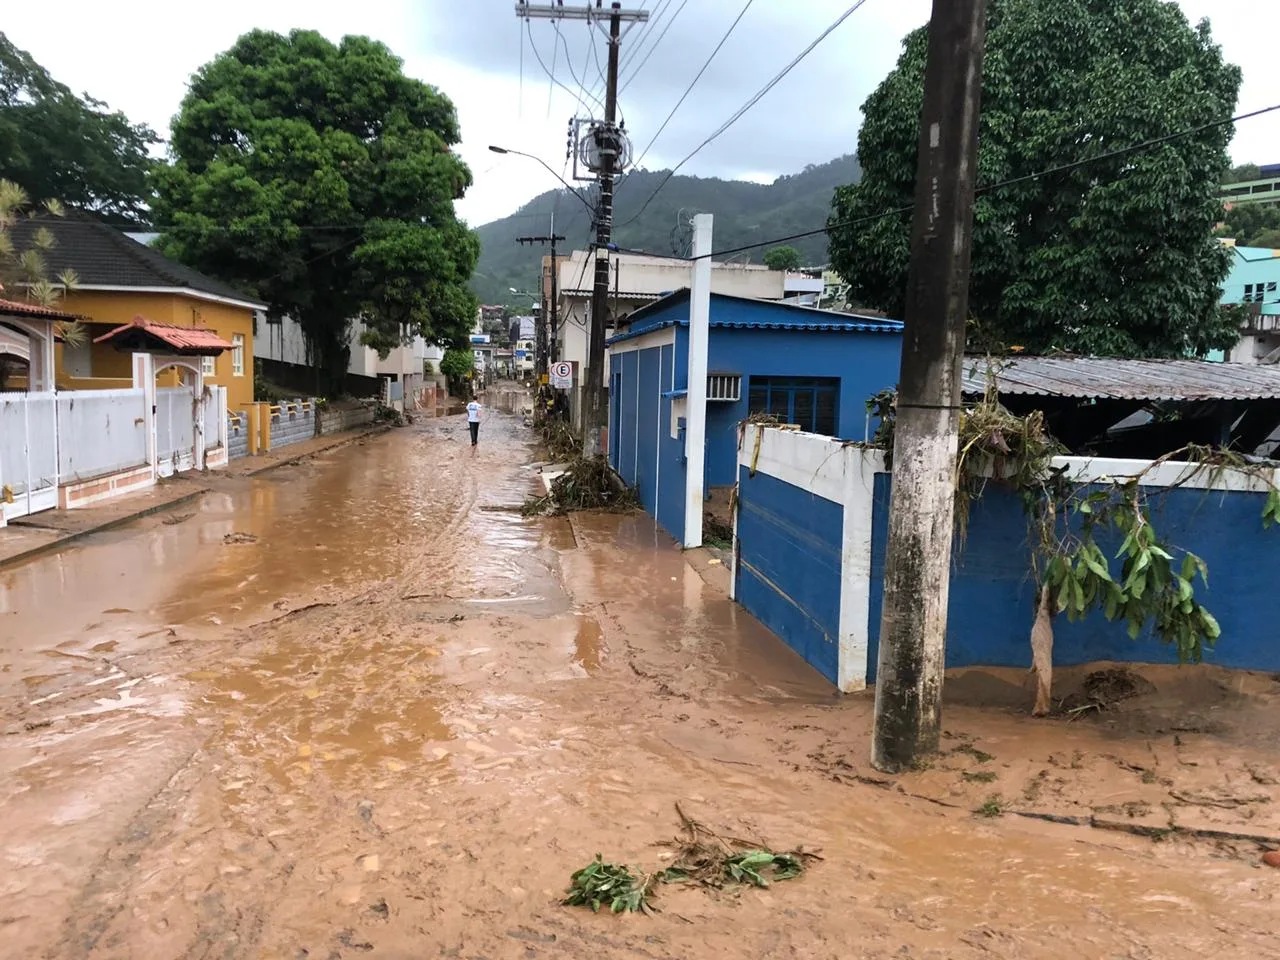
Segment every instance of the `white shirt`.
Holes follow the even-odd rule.
[[[468,403],[466,408],[467,412],[467,418],[469,423],[479,423],[481,406],[477,401],[473,400]]]

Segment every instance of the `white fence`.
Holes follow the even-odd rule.
[[[57,503],[58,477],[57,414],[54,394],[0,393],[0,520],[56,507]]]
[[[95,391],[77,391],[57,394],[58,472],[61,483],[82,481],[146,465],[148,461],[145,390],[139,388]]]
[[[172,387],[156,389],[156,433],[159,476],[165,477],[191,469],[195,462],[195,416],[198,411],[194,408],[195,400],[190,387]]]

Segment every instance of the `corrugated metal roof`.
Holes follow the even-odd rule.
[[[1280,366],[1239,364],[1189,360],[1147,360],[1081,357],[1025,357],[995,361],[974,357],[964,359],[963,389],[966,394],[975,395],[985,392],[989,361],[998,371],[998,389],[1001,394],[1144,400],[1280,399]]]
[[[213,330],[183,327],[150,320],[138,315],[132,322],[115,328],[103,335],[96,338],[94,342],[101,343],[117,340],[125,341],[138,337],[147,340],[155,340],[181,353],[215,354],[232,349],[232,344],[222,340]]]
[[[730,321],[711,321],[710,326],[714,328],[828,331],[896,333],[902,331],[903,325],[900,321],[868,318],[859,319],[809,322]]]

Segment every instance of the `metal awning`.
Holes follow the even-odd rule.
[[[1085,357],[1033,357],[1003,358],[965,357],[962,374],[964,394],[984,394],[990,370],[994,370],[1000,395],[1032,395],[1107,399],[1193,401],[1212,400],[1252,400],[1280,398],[1280,366],[1225,363],[1191,360],[1145,360]]]

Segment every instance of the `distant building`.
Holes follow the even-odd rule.
[[[1222,287],[1221,304],[1242,304],[1249,312],[1241,331],[1240,341],[1225,357],[1220,354],[1209,358],[1245,364],[1274,364],[1280,362],[1280,250],[1230,245],[1234,253],[1231,270]]]
[[[570,403],[574,423],[579,421],[582,389],[586,373],[594,274],[593,259],[588,251],[574,251],[570,256],[559,258],[557,323],[552,335],[552,359],[576,363],[579,378]],[[689,287],[692,269],[688,260],[629,254],[611,254],[610,259],[610,287],[605,329],[606,338],[625,331],[631,314],[655,302],[673,291]],[[713,293],[779,302],[786,294],[784,273],[770,270],[765,265],[712,263],[712,289]],[[609,359],[605,356],[604,383],[609,384]]]
[[[1221,185],[1219,195],[1228,207],[1238,204],[1259,203],[1280,203],[1280,164],[1272,164],[1260,167],[1260,175],[1257,179]]]

